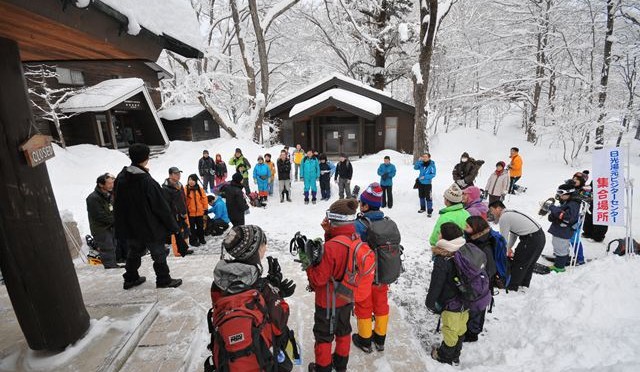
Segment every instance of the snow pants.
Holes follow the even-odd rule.
[[[535,264],[542,252],[546,243],[545,235],[542,229],[540,229],[532,234],[521,236],[519,238],[519,242],[516,248],[514,256],[511,263],[511,280],[508,289],[511,290],[517,290],[519,286],[529,287]]]
[[[156,284],[164,285],[171,281],[170,272],[166,259],[167,255],[164,244],[162,242],[154,243],[145,242],[137,240],[127,240],[128,250],[128,254],[125,267],[125,272],[123,275],[125,282],[132,282],[138,280],[140,277],[138,271],[141,264],[141,258],[147,249],[149,250],[153,262],[153,266],[156,276]]]
[[[315,356],[315,362],[318,367],[317,371],[331,371],[332,364],[336,371],[346,370],[348,364],[351,341],[351,330],[350,318],[353,307],[353,303],[344,306],[336,308],[335,323],[334,334],[330,333],[330,323],[331,321],[327,315],[328,309],[316,305],[315,310],[313,331],[315,339],[315,344],[314,348]],[[332,345],[335,337],[335,352],[332,356]]]
[[[485,320],[485,316],[486,310],[480,311],[469,311],[469,318],[467,324],[467,333],[479,334],[482,332]]]
[[[556,268],[560,269],[564,268],[567,264],[569,260],[569,256],[571,251],[571,239],[566,239],[552,236],[552,244],[555,257],[554,264]]]
[[[331,187],[330,182],[331,178],[330,175],[328,176],[321,176],[320,179],[320,186],[322,199],[330,199],[331,193]]]
[[[393,197],[392,190],[393,186],[381,186],[382,190],[383,190],[382,201],[382,207],[385,208],[385,207],[392,208],[393,206]]]
[[[205,234],[204,229],[204,225],[203,216],[189,216],[189,221],[190,233],[189,237],[190,245],[204,244],[205,239],[204,238]]]
[[[312,192],[317,193],[317,183],[315,178],[311,179],[310,177],[306,177],[308,178],[304,178],[304,192],[307,193],[311,190]]]
[[[426,210],[430,215],[433,211],[432,190],[432,184],[425,184],[419,183],[418,188],[420,204],[420,208],[422,211]]]
[[[362,338],[367,339],[372,338],[372,327],[374,332],[373,337],[375,337],[377,342],[384,344],[384,338],[387,332],[389,310],[388,299],[388,294],[389,284],[382,284],[378,285],[374,284],[370,295],[363,301],[355,303],[355,315],[357,319],[358,329],[358,333]],[[372,316],[375,316],[375,327],[373,327]]]
[[[340,177],[338,181],[339,194],[339,198],[342,199],[346,197],[347,198],[351,198],[351,186],[350,184],[351,180]]]
[[[443,340],[438,350],[438,355],[441,362],[450,363],[455,360],[458,360],[462,349],[462,337],[467,329],[466,325],[469,318],[469,312],[465,310],[461,312],[443,311],[441,315],[442,323]]]
[[[102,263],[105,268],[113,268],[117,266],[116,259],[116,252],[115,241],[114,236],[112,231],[105,231],[102,233],[97,234],[94,236],[94,240],[98,249]]]

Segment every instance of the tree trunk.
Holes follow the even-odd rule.
[[[59,139],[60,144],[63,149],[66,149],[66,144],[61,128],[61,124],[57,116],[55,117],[54,118],[54,123]]]
[[[0,38],[0,129],[0,171],[3,175],[0,187],[0,266],[17,319],[30,349],[59,351],[83,337],[89,328],[89,316],[85,308],[75,268],[70,256],[59,212],[45,163],[33,168],[28,166],[19,145],[28,138],[33,119],[17,43],[12,40]]]
[[[202,106],[206,108],[206,109],[212,116],[212,117],[218,124],[221,128],[234,138],[237,138],[237,135],[233,129],[225,124],[225,122],[221,116],[206,100],[201,94],[198,99]]]
[[[601,72],[600,89],[598,96],[598,107],[600,111],[597,122],[599,126],[596,128],[595,139],[596,148],[602,148],[604,145],[604,124],[603,122],[606,116],[605,106],[607,95],[607,88],[609,75],[609,71],[611,63],[611,54],[613,42],[612,37],[614,25],[614,22],[617,0],[607,0],[607,27],[604,45],[604,59]]]
[[[269,98],[269,74],[268,55],[264,33],[260,21],[257,4],[256,0],[249,0],[249,9],[256,38],[256,41],[260,66],[261,88],[261,92],[264,96],[264,100],[260,100],[261,107],[259,109],[254,126],[254,133],[253,137],[255,142],[259,142],[262,138],[262,126],[264,121],[266,100]]]
[[[386,76],[384,71],[386,66],[386,47],[384,44],[384,39],[379,36],[378,43],[374,49],[375,71],[373,77],[373,87],[377,89],[384,90],[386,86]],[[387,26],[387,14],[386,10],[389,5],[383,0],[381,8],[375,20],[378,35],[380,35]]]
[[[551,0],[546,0],[546,8],[544,16],[537,35],[537,44],[535,82],[533,96],[533,100],[531,104],[531,110],[526,129],[527,141],[533,143],[537,142],[537,116],[539,108],[542,86],[545,74],[546,56],[546,50],[548,42],[549,22],[549,14],[551,6]]]
[[[427,128],[427,113],[429,77],[431,60],[435,43],[435,35],[437,30],[438,16],[438,0],[424,0],[420,10],[420,20],[422,20],[420,27],[420,47],[418,67],[420,75],[418,78],[415,72],[412,76],[413,84],[413,94],[415,109],[413,158],[415,162],[424,153],[429,151],[428,137],[426,132]],[[424,21],[428,19],[428,23]]]

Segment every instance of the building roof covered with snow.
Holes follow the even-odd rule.
[[[113,79],[104,81],[96,85],[90,87],[78,94],[71,97],[59,106],[65,112],[91,112],[104,111],[108,110],[117,104],[136,94],[141,92],[144,88],[144,83],[142,79],[136,78],[128,78],[124,79]]]
[[[171,121],[188,118],[192,118],[205,110],[203,106],[199,104],[177,104],[165,108],[159,111],[158,112],[158,116],[162,119],[166,120]]]
[[[348,112],[372,119],[380,115],[382,111],[382,107],[381,103],[377,101],[353,92],[338,88],[334,88],[324,92],[314,97],[302,102],[295,104],[289,113],[289,117],[293,119],[313,112],[328,106],[332,106],[340,108]]]

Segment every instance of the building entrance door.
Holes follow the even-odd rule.
[[[359,155],[358,148],[359,150],[359,130],[357,124],[346,124],[348,125],[327,126],[323,126],[322,133],[323,133],[324,153],[328,155],[337,155],[344,152],[347,155]]]

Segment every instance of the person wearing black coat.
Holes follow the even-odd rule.
[[[175,235],[175,243],[179,254],[183,257],[189,254],[193,253],[193,251],[188,249],[185,239],[189,236],[188,213],[186,203],[186,199],[183,187],[180,181],[182,171],[175,167],[171,167],[169,170],[169,176],[162,185],[163,194],[180,229],[180,233]]]
[[[205,191],[212,192],[215,185],[215,168],[216,166],[214,160],[209,156],[209,152],[205,149],[203,152],[203,157],[199,160],[198,164],[198,168],[199,172]]]
[[[86,203],[90,228],[90,230],[100,254],[100,258],[105,269],[120,268],[117,264],[116,259],[116,244],[114,234],[113,199],[112,194],[115,177],[107,173],[98,177],[94,191],[86,198]]]
[[[153,266],[156,276],[156,288],[176,287],[182,284],[181,279],[172,279],[166,259],[166,252],[164,243],[168,235],[178,233],[179,229],[172,212],[164,197],[161,187],[150,175],[146,167],[149,157],[149,146],[142,144],[132,144],[129,148],[129,156],[132,162],[130,166],[124,167],[115,180],[114,205],[115,229],[117,238],[126,239],[129,250],[126,262],[123,288],[128,289],[144,283],[147,278],[139,276],[138,270],[141,264],[141,258],[148,249],[154,262]]]
[[[352,197],[350,183],[352,178],[353,172],[353,167],[346,154],[342,153],[344,154],[340,154],[340,161],[337,163],[336,168],[334,179],[338,184],[339,192],[339,197],[340,199]]]
[[[463,189],[474,185],[474,182],[482,165],[484,164],[484,160],[476,160],[470,157],[468,153],[464,152],[461,156],[460,162],[457,164],[455,166],[452,173],[453,179],[460,188]]]
[[[223,194],[226,201],[229,218],[233,226],[240,226],[245,224],[245,212],[249,209],[249,205],[246,202],[243,192],[243,177],[241,173],[235,173],[232,178],[232,181],[224,187]]]
[[[278,159],[276,163],[278,176],[278,180],[279,190],[281,198],[281,203],[284,202],[285,195],[286,193],[286,200],[291,203],[291,162],[290,158],[285,150],[282,150]]]

